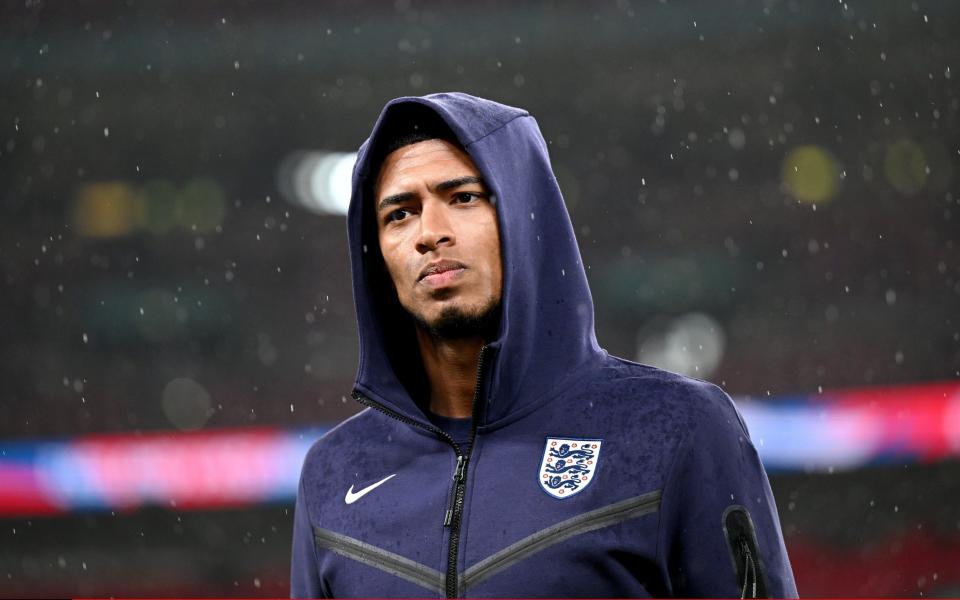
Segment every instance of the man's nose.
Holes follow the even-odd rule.
[[[442,245],[451,245],[456,242],[450,217],[443,204],[424,203],[420,217],[420,230],[417,242],[417,250],[422,253],[431,251]]]

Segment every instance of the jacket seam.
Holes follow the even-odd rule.
[[[687,432],[671,462],[663,490],[662,501],[670,498],[670,494],[677,486],[676,482],[679,477],[678,473],[685,459],[691,452],[692,441],[702,425],[704,419],[700,419],[693,429]],[[676,594],[674,587],[670,570],[669,557],[665,551],[666,540],[665,535],[664,519],[668,511],[660,510],[658,516],[656,553],[655,561],[658,565],[662,557],[665,573],[665,579],[671,594]]]
[[[463,573],[463,590],[476,586],[502,571],[515,565],[546,549],[575,537],[605,528],[614,526],[659,510],[661,498],[660,489],[605,506],[555,524],[519,540],[475,564]]]
[[[442,593],[443,574],[430,567],[384,549],[332,531],[317,527],[313,532],[315,543],[318,537],[322,535],[328,539],[329,543],[326,547],[332,552],[354,561],[361,563],[432,591]]]
[[[518,114],[491,130],[477,138],[463,145],[467,148],[497,132],[518,119],[523,118],[530,117],[529,112],[523,112],[522,114]]]

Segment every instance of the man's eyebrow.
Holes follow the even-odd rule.
[[[464,185],[473,184],[479,184],[482,186],[486,187],[485,183],[482,178],[475,176],[466,176],[438,183],[435,187],[437,191],[447,191]]]
[[[478,184],[486,188],[484,180],[480,177],[476,176],[465,176],[441,182],[435,186],[435,190],[439,192],[446,191],[470,184]],[[411,192],[406,192],[388,196],[384,198],[377,204],[377,213],[387,208],[411,200],[416,197],[416,194]]]
[[[416,195],[410,191],[402,193],[391,195],[384,198],[378,203],[377,212],[379,212],[390,206],[396,205],[413,199]]]

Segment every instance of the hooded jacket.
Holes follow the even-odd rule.
[[[359,366],[353,397],[368,407],[330,431],[311,448],[303,466],[295,513],[291,585],[293,597],[498,597],[797,596],[769,483],[742,419],[728,396],[715,385],[611,356],[599,346],[595,336],[593,303],[574,232],[535,119],[523,110],[458,93],[398,98],[385,106],[355,165],[348,231],[360,344]],[[399,119],[428,109],[445,122],[481,172],[496,202],[503,272],[502,310],[498,335],[480,351],[471,444],[461,444],[428,420],[419,388],[405,375],[417,350],[412,331],[398,329],[399,302],[383,288],[384,270],[377,243],[371,179],[376,176],[378,142]]]

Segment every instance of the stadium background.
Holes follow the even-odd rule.
[[[338,181],[385,100],[402,95],[458,89],[530,109],[542,126],[575,225],[596,302],[598,338],[609,351],[723,384],[739,403],[768,467],[801,595],[960,596],[960,199],[957,168],[960,149],[960,4],[949,2],[758,1],[474,2],[249,3],[245,2],[28,2],[4,2],[0,19],[0,477],[0,596],[112,595],[277,596],[286,594],[296,461],[319,432],[359,409],[349,398],[357,351],[343,217],[337,214]]]

